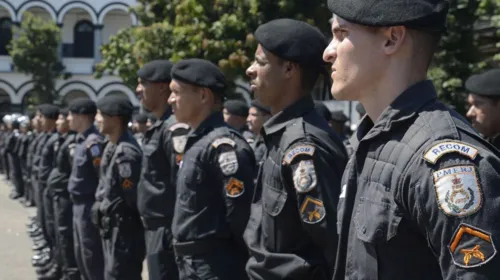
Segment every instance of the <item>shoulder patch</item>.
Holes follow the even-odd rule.
[[[235,198],[241,196],[244,192],[245,191],[244,184],[243,182],[233,177],[231,177],[225,186],[226,197],[227,196],[233,198]]]
[[[483,265],[491,260],[496,255],[497,251],[492,238],[491,233],[485,231],[464,223],[462,223],[458,227],[449,243],[448,248],[454,263],[456,265],[463,268],[471,268]]]
[[[300,212],[303,222],[310,224],[314,224],[318,223],[322,221],[326,215],[326,213],[323,202],[320,200],[312,197],[308,195],[309,196],[306,196],[300,208]]]
[[[180,154],[184,153],[185,148],[187,140],[187,135],[182,135],[180,136],[176,136],[172,137],[173,147],[176,153]]]
[[[316,187],[317,183],[317,178],[313,162],[312,160],[302,160],[297,166],[293,167],[294,169],[293,176],[293,180],[295,188],[298,193],[304,193],[308,192],[312,190]]]
[[[214,148],[218,148],[221,145],[226,144],[231,146],[234,147],[236,143],[235,142],[235,141],[229,138],[225,137],[221,138],[219,138],[215,140],[212,144],[212,145]]]
[[[315,147],[311,145],[298,145],[287,151],[283,159],[283,164],[290,164],[296,156],[303,154],[304,155],[308,155],[312,156],[313,155],[315,151]]]
[[[131,176],[132,174],[131,166],[129,162],[123,162],[118,165],[118,169],[120,177],[125,178],[127,178]]]
[[[482,207],[482,194],[479,182],[478,181],[475,168],[473,165],[460,165],[438,170],[433,173],[436,198],[439,207],[446,215],[453,216],[463,217],[471,215],[477,212]]]
[[[94,144],[93,144],[88,148],[90,148],[90,152],[93,157],[101,156],[100,155],[101,152],[100,145],[96,143]]]
[[[169,128],[170,131],[174,131],[181,128],[185,129],[189,129],[190,128],[189,125],[188,125],[184,123],[177,123],[173,125]]]
[[[229,152],[224,152],[220,154],[218,159],[219,165],[223,174],[227,176],[235,174],[238,171],[239,165],[236,153],[235,151],[227,151]]]
[[[434,145],[424,153],[424,159],[430,163],[435,164],[439,158],[446,154],[455,152],[466,156],[473,160],[475,159],[478,153],[478,150],[472,146],[458,141],[444,141]]]

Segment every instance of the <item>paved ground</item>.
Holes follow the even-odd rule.
[[[14,201],[9,198],[10,187],[6,182],[3,175],[0,175],[0,280],[36,280],[35,271],[31,265],[31,259],[32,255],[31,246],[33,245],[26,232],[26,225],[29,216],[35,215],[35,208],[24,208],[18,201]],[[147,273],[143,272],[143,279],[147,279]]]
[[[0,280],[29,280],[36,279],[34,270],[31,265],[31,259],[32,255],[31,246],[33,245],[26,232],[26,224],[29,216],[34,214],[34,208],[29,209],[22,206],[19,202],[9,199],[10,188],[4,180],[4,176],[0,174]]]

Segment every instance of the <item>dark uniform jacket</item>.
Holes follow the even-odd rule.
[[[68,193],[67,187],[71,173],[72,168],[74,151],[76,143],[75,144],[76,133],[70,132],[63,135],[59,134],[58,138],[53,147],[55,155],[53,168],[47,180],[47,185],[52,191],[60,193]]]
[[[39,166],[41,161],[41,156],[43,149],[43,148],[47,141],[50,136],[50,133],[45,132],[41,132],[39,137],[35,147],[34,148],[34,152],[31,164],[31,174],[33,178],[38,182],[35,183],[38,183],[39,170]]]
[[[253,141],[249,142],[254,152],[255,158],[257,165],[259,165],[264,158],[266,154],[267,149],[265,143],[264,138],[261,136],[263,135],[257,135]]]
[[[99,181],[99,171],[103,148],[103,141],[104,137],[98,132],[94,125],[92,126],[84,132],[76,136],[77,145],[75,147],[73,163],[71,175],[68,187],[68,191],[70,192],[73,202],[86,201],[95,201],[95,194]]]
[[[47,181],[52,170],[55,166],[56,161],[56,155],[58,147],[56,144],[59,141],[60,135],[59,133],[54,131],[50,135],[44,146],[40,157],[40,161],[38,169],[38,177],[40,185],[44,188],[47,184]]]
[[[201,123],[199,127],[189,133],[185,148],[185,153],[178,176],[177,185],[177,197],[172,229],[176,243],[205,240],[214,243],[214,249],[217,244],[224,244],[217,249],[226,253],[229,260],[233,256],[240,258],[247,253],[243,241],[243,234],[249,215],[251,198],[253,191],[253,180],[255,172],[255,162],[252,150],[240,133],[225,124],[221,113],[214,113]]]
[[[354,152],[343,175],[343,190],[340,197],[338,217],[339,243],[335,279],[381,279],[385,280],[416,279],[472,279],[476,280],[499,279],[500,258],[496,253],[496,247],[500,240],[500,166],[499,153],[477,134],[463,118],[437,101],[435,89],[430,81],[422,81],[412,86],[400,95],[381,115],[374,124],[367,116],[361,122],[351,141]]]
[[[245,237],[251,256],[247,264],[247,272],[251,279],[267,280],[282,279],[331,279],[335,257],[336,240],[335,239],[336,209],[340,188],[340,180],[347,158],[344,146],[328,125],[325,119],[316,113],[312,97],[307,96],[275,115],[264,124],[263,135],[268,150],[259,172],[255,195],[252,207],[252,214],[245,233]]]
[[[145,134],[142,147],[144,156],[142,167],[141,179],[138,188],[138,205],[140,213],[146,223],[152,220],[164,220],[164,225],[169,226],[172,220],[176,194],[175,188],[175,184],[178,168],[182,158],[188,130],[187,124],[177,123],[169,108],[162,118],[156,121]]]

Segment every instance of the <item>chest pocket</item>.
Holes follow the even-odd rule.
[[[398,227],[402,217],[396,210],[396,205],[390,203],[374,201],[366,197],[360,197],[358,203],[356,213],[354,218],[354,222],[356,230],[356,234],[357,238],[364,242],[374,244],[378,244],[387,242],[393,238],[397,233]]]
[[[178,192],[177,198],[178,197],[179,206],[186,212],[193,213],[197,211],[200,206],[198,203],[198,196],[200,200],[204,195],[205,195],[199,187],[202,183],[204,179],[205,175],[202,166],[193,158],[189,158],[183,162],[182,167],[179,174],[177,190]]]

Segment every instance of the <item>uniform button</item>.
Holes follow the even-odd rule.
[[[368,229],[364,226],[363,225],[362,232],[364,234],[365,234],[367,230]]]

